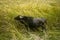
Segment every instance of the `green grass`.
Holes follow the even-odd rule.
[[[46,39],[46,40],[59,40],[60,39],[60,6],[58,5],[59,3],[58,3],[58,0],[56,1],[56,4],[55,1],[52,1],[53,3],[50,3],[51,2],[51,0],[49,0],[49,2],[47,1],[42,0],[42,1],[38,0],[36,1],[36,0],[33,0],[33,1],[32,0],[11,0],[10,2],[9,0],[0,0],[0,40],[38,40],[38,39],[43,39],[43,40]],[[18,22],[18,21],[14,20],[14,17],[16,17],[17,15],[31,16],[37,18],[37,17],[42,17],[47,19],[47,25],[46,25],[46,28],[47,28],[47,33],[44,35],[44,33],[43,32],[38,32],[36,31],[36,32],[30,32],[29,30],[27,34],[26,29],[25,29],[24,25]],[[39,29],[41,29],[40,27]],[[46,2],[47,2],[47,3]],[[46,36],[45,35],[46,35]]]

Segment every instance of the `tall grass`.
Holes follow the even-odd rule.
[[[45,40],[46,39],[46,40],[59,40],[60,39],[60,25],[59,24],[60,24],[60,6],[59,5],[58,6],[56,1],[54,1],[53,0],[51,1],[51,0],[47,1],[46,0],[0,0],[0,40]],[[14,17],[16,17],[17,15],[31,16],[37,18],[38,17],[46,18],[47,19],[47,25],[46,25],[46,28],[47,28],[47,34],[44,35],[44,33],[43,32],[30,32],[29,30],[27,34],[26,30],[23,24],[20,23],[20,22],[14,20]],[[57,0],[58,1],[58,0]],[[52,2],[52,3],[51,2]],[[56,2],[56,3],[55,2]],[[40,29],[40,28],[39,28]],[[45,35],[46,35],[46,36]],[[45,36],[45,37],[44,37]],[[46,38],[47,38],[47,39]]]

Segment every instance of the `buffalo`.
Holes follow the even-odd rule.
[[[42,27],[42,31],[45,30],[46,30],[46,23],[47,23],[45,18],[36,18],[28,16],[23,16],[19,15],[14,18],[14,19],[19,21],[20,22],[25,25],[25,26],[28,31],[28,28],[33,31],[37,30],[38,31],[40,30],[37,28]]]

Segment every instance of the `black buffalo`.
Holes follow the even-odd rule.
[[[38,27],[42,27],[42,30],[46,30],[46,26],[45,28],[47,21],[46,23],[46,19],[42,18],[35,18],[27,16],[23,16],[19,15],[14,18],[14,19],[19,21],[23,24],[24,24],[27,30],[28,30],[29,27],[32,31],[36,30],[39,31]]]

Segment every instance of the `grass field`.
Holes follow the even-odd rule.
[[[58,0],[0,0],[0,40],[60,40],[60,1]],[[30,32],[29,30],[27,34],[25,27],[24,26],[24,25],[15,20],[14,21],[14,17],[16,17],[18,15],[31,16],[36,18],[40,17],[45,18],[47,19],[47,23],[46,27],[47,29],[47,33],[39,32],[35,31],[37,32]],[[41,29],[40,27],[39,29]]]

